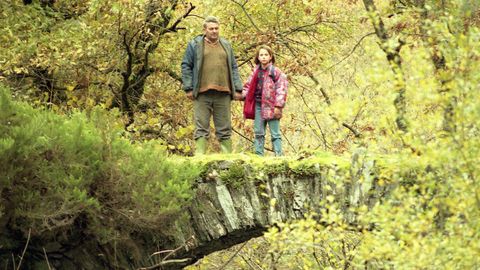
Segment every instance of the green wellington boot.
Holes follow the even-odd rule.
[[[230,139],[225,139],[227,140],[220,141],[220,143],[221,153],[225,154],[232,153],[232,140]]]
[[[199,137],[195,142],[195,155],[204,155],[206,153],[207,143],[207,139],[204,137]]]

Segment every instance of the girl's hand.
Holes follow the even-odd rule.
[[[276,119],[280,119],[282,116],[282,109],[277,107],[275,107],[274,110],[274,118]]]

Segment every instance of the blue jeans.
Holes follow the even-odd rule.
[[[280,120],[278,119],[266,120],[262,119],[261,114],[261,103],[256,101],[255,108],[254,131],[255,135],[254,146],[256,155],[264,156],[265,131],[267,123],[269,127],[272,143],[273,149],[277,157],[283,155],[282,148],[282,142],[280,128]]]

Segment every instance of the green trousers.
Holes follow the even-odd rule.
[[[232,130],[231,123],[231,97],[229,93],[210,90],[204,93],[200,93],[194,101],[194,118],[195,126],[194,139],[202,138],[208,138],[210,134],[210,120],[212,116],[215,128],[215,132],[216,138],[220,141],[222,141],[230,139]]]

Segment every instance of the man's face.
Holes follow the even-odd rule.
[[[213,22],[208,22],[210,23],[207,23],[205,28],[204,29],[205,36],[211,41],[217,41],[219,37],[219,26],[218,24]]]

